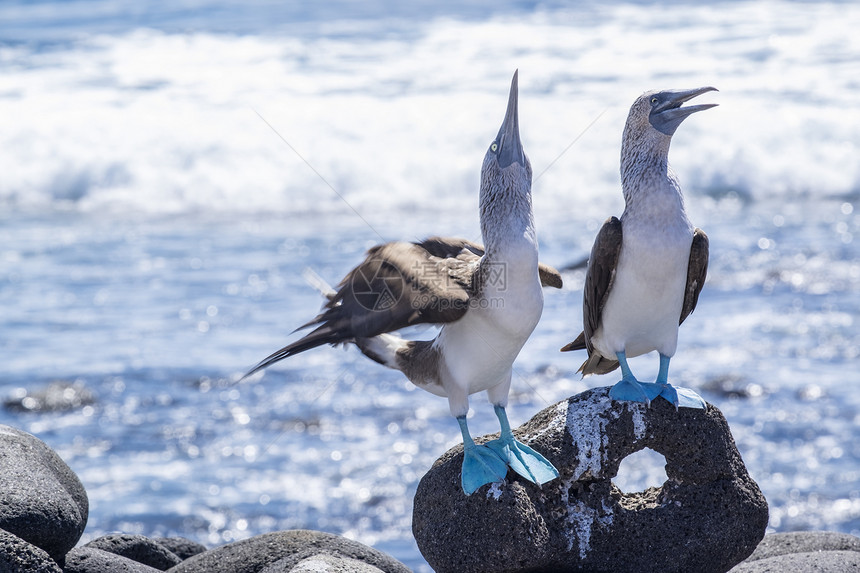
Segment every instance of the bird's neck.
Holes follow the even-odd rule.
[[[622,188],[625,201],[625,215],[629,217],[638,214],[658,218],[673,217],[686,217],[683,197],[678,180],[668,164],[669,137],[656,141],[630,140],[626,138],[622,146],[621,163],[621,172]]]
[[[528,184],[522,185],[502,186],[487,190],[482,190],[480,201],[480,225],[487,258],[503,257],[506,252],[525,249],[534,251],[535,259],[537,254],[537,243],[530,188]]]

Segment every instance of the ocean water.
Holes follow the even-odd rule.
[[[44,413],[0,409],[0,421],[34,433],[56,449],[83,481],[92,503],[85,539],[113,531],[185,536],[213,546],[276,529],[311,528],[342,534],[385,550],[418,571],[428,570],[411,536],[412,500],[418,481],[437,457],[460,440],[446,403],[348,348],[321,348],[290,359],[240,384],[241,373],[295,337],[290,332],[316,314],[322,299],[302,276],[308,267],[335,284],[373,243],[443,234],[478,239],[477,196],[480,162],[502,119],[511,73],[519,68],[521,134],[534,169],[534,201],[543,261],[566,270],[564,290],[545,293],[544,317],[516,363],[509,413],[514,426],[569,395],[615,382],[615,375],[582,379],[575,373],[584,356],[557,352],[581,330],[582,262],[603,219],[622,210],[618,171],[620,133],[630,104],[643,90],[713,85],[721,90],[698,98],[720,106],[687,119],[674,138],[669,160],[682,182],[691,219],[711,237],[710,272],[696,312],[683,325],[671,375],[676,383],[694,388],[724,412],[749,470],[771,504],[769,531],[823,529],[860,534],[860,248],[860,103],[860,7],[856,3],[771,1],[647,2],[329,2],[290,6],[268,1],[185,0],[157,9],[134,2],[97,0],[18,1],[0,4],[0,399],[18,399],[57,380],[83,385],[95,402],[72,410]],[[629,492],[662,482],[661,459],[643,454],[629,458],[615,482]],[[475,395],[470,425],[476,435],[498,430],[484,396]],[[656,376],[657,357],[650,354],[630,364],[640,377]]]

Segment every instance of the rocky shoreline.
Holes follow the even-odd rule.
[[[589,390],[544,410],[515,431],[517,437],[545,454],[561,472],[561,477],[539,489],[511,475],[506,483],[489,484],[466,498],[459,489],[461,445],[442,455],[419,483],[413,514],[413,533],[425,558],[436,571],[479,572],[574,571],[680,571],[749,573],[842,572],[860,569],[860,537],[832,532],[799,532],[765,535],[767,504],[743,464],[722,414],[713,405],[704,410],[676,410],[660,401],[651,406],[610,401],[605,388]],[[87,494],[75,473],[41,440],[16,428],[0,425],[0,573],[204,573],[277,573],[281,572],[400,573],[410,570],[394,558],[366,545],[330,533],[304,530],[276,531],[211,549],[185,538],[155,538],[114,532],[77,547],[86,525],[89,505]],[[646,446],[666,456],[668,481],[661,487],[631,494],[621,493],[611,482],[623,457]]]

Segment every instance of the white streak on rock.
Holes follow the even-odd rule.
[[[486,498],[489,499],[491,498],[495,500],[499,500],[503,493],[501,488],[502,484],[501,482],[493,482],[490,486],[487,491]]]
[[[610,416],[614,419],[618,417],[618,413],[613,411],[611,407],[611,399],[593,394],[591,400],[578,402],[569,406],[567,416],[567,427],[577,451],[577,465],[574,471],[574,479],[579,480],[586,476],[596,477],[601,476],[604,460],[604,451],[608,437],[604,429]]]
[[[556,434],[559,433],[566,421],[565,414],[568,407],[568,401],[564,400],[556,404],[556,410],[553,414],[550,422],[534,434],[524,434],[521,438],[525,443],[529,444],[533,441],[548,433]]]
[[[628,403],[628,408],[631,413],[634,429],[634,435],[637,441],[642,440],[645,436],[646,427],[643,409],[638,403]]]
[[[583,502],[578,500],[571,502],[568,497],[565,501],[568,508],[567,521],[571,531],[568,535],[568,551],[572,550],[576,543],[578,546],[580,559],[585,559],[590,549],[590,543],[592,532],[595,527],[608,527],[612,525],[614,518],[614,512],[612,507],[607,507],[604,501],[601,512],[589,507]],[[565,496],[568,496],[573,480],[565,483]]]
[[[615,518],[612,508],[604,505],[601,512],[588,507],[582,501],[569,499],[570,489],[575,482],[584,479],[602,477],[605,451],[608,438],[605,428],[608,421],[619,416],[618,412],[613,410],[611,400],[608,396],[592,395],[588,401],[582,401],[569,405],[566,419],[568,431],[577,450],[577,463],[572,478],[564,483],[565,503],[568,509],[567,522],[572,528],[568,536],[569,551],[578,543],[580,558],[584,559],[589,551],[592,531],[597,526],[609,527]],[[640,420],[641,426],[635,426],[644,433],[644,421]]]

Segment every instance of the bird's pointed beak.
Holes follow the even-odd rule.
[[[504,168],[516,162],[521,165],[525,165],[524,153],[520,139],[518,119],[518,70],[513,74],[506,114],[496,139],[498,160],[500,167]]]
[[[654,94],[651,99],[656,98],[657,102],[652,108],[649,118],[651,125],[662,133],[671,136],[684,119],[693,113],[714,107],[719,104],[702,104],[682,107],[682,104],[704,93],[712,91],[719,91],[715,88],[709,86],[686,90],[667,90]]]

